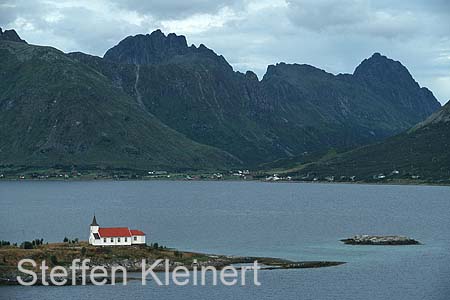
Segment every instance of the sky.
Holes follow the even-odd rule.
[[[33,44],[53,46],[65,52],[78,51],[100,56],[128,35],[149,33],[159,28],[167,34],[172,32],[186,36],[188,43],[198,45],[202,43],[225,57],[235,70],[243,71],[252,70],[262,78],[269,64],[281,62],[310,64],[332,73],[352,73],[357,65],[375,52],[379,52],[393,59],[401,61],[409,70],[420,85],[428,87],[443,104],[450,99],[450,1],[444,0],[396,0],[233,0],[225,1],[203,0],[109,0],[37,0],[33,1],[19,0],[0,0],[0,26],[4,29],[15,29],[22,38]]]

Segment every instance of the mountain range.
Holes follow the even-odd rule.
[[[0,30],[0,166],[31,166],[35,167],[74,166],[81,168],[109,168],[187,170],[228,169],[240,167],[256,167],[261,164],[302,154],[320,152],[331,148],[348,149],[380,141],[409,129],[425,119],[441,107],[429,90],[420,86],[402,64],[377,53],[366,59],[350,74],[335,75],[309,65],[279,63],[269,66],[261,81],[251,70],[244,73],[234,71],[224,58],[202,44],[188,46],[186,38],[172,33],[167,35],[158,30],[146,35],[129,36],[107,51],[102,58],[78,52],[64,53],[54,48],[27,44],[14,30]]]

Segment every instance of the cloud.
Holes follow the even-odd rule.
[[[324,33],[334,34],[353,33],[375,37],[395,38],[396,37],[402,38],[421,33],[423,24],[420,19],[424,15],[412,12],[409,8],[399,8],[392,5],[388,5],[381,7],[374,5],[372,1],[350,0],[334,1],[336,0],[289,0],[289,11],[288,15],[294,25],[307,29]]]
[[[162,19],[171,19],[176,20],[185,18],[197,14],[214,14],[226,7],[234,6],[240,2],[232,0],[224,1],[196,0],[185,1],[175,0],[154,0],[150,1],[132,0],[126,1],[116,0],[114,2],[117,6],[127,10],[135,11],[141,14],[152,15]]]
[[[183,19],[167,20],[163,20],[160,22],[162,29],[171,32],[182,32],[185,34],[194,34],[203,32],[208,31],[214,28],[219,27],[223,27],[227,23],[234,19],[238,19],[239,18],[235,12],[227,7],[224,7],[215,14],[195,14],[190,16]]]
[[[369,10],[370,8],[367,2],[355,0],[345,0],[341,1],[325,0],[291,0],[287,2],[289,7],[288,16],[295,25],[315,31],[320,31],[339,29],[354,25],[365,21],[370,14]]]
[[[54,46],[64,51],[81,51],[100,56],[126,36],[141,33],[148,33],[160,27],[165,33],[173,32],[186,35],[189,43],[199,44],[203,43],[225,57],[236,70],[244,71],[250,69],[262,77],[268,65],[282,61],[290,63],[308,63],[335,73],[351,73],[360,62],[374,52],[380,52],[405,64],[419,83],[429,87],[443,103],[450,98],[449,84],[450,56],[450,1],[442,0],[419,1],[411,0],[390,1],[386,0],[233,0],[226,1],[198,0],[189,1],[181,0],[124,1],[120,0],[39,0],[35,1],[17,0],[3,0],[0,4],[0,27],[5,28],[15,28],[22,37],[31,43]]]

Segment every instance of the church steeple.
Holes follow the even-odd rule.
[[[94,216],[92,222],[90,226],[99,226],[97,223],[96,218],[94,213]]]

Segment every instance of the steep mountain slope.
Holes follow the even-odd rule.
[[[186,169],[228,168],[239,163],[237,159],[223,151],[196,143],[163,124],[159,120],[139,106],[133,98],[114,86],[109,79],[97,71],[70,58],[65,54],[53,48],[36,46],[2,40],[0,47],[0,165],[17,165],[43,167],[76,165],[80,168],[124,168],[143,169],[147,168]]]
[[[309,173],[315,176],[334,176],[338,178],[342,176],[356,176],[357,180],[364,180],[376,178],[380,179],[387,178],[418,178],[426,180],[450,182],[450,101],[445,106],[425,120],[406,132],[390,138],[383,142],[372,145],[365,146],[349,152],[343,153],[316,163],[306,165],[293,172],[302,176]]]
[[[308,111],[308,116],[312,119],[322,118],[326,120],[352,127],[361,126],[363,130],[362,134],[369,134],[369,129],[373,130],[370,134],[383,136],[390,135],[394,132],[405,129],[418,122],[423,120],[440,107],[439,103],[428,89],[419,87],[405,67],[401,63],[376,53],[372,57],[363,61],[356,69],[353,75],[347,74],[342,74],[335,76],[324,71],[307,65],[297,65],[279,64],[275,66],[270,66],[262,81],[269,94],[271,99],[275,99],[281,105],[288,105],[282,111],[292,111],[299,106],[303,109],[307,107],[316,108],[316,112],[320,112],[321,116]]]
[[[201,143],[212,145],[232,153],[247,163],[257,161],[263,158],[270,159],[286,155],[283,149],[278,149],[273,140],[273,134],[260,126],[257,119],[259,114],[265,109],[264,97],[259,97],[259,83],[256,76],[250,72],[246,74],[235,73],[225,59],[204,46],[187,46],[185,38],[173,35],[165,36],[158,31],[146,36],[141,35],[126,39],[107,52],[102,62],[78,53],[68,55],[95,68],[120,85],[125,92],[138,99],[138,91],[140,100],[149,111],[170,127]],[[153,59],[149,61],[149,57],[153,57],[154,51],[141,57],[141,48],[152,49],[156,47],[152,44],[167,45],[162,55],[155,55],[159,60]],[[126,67],[131,60],[146,64],[132,65],[132,68]],[[148,46],[142,46],[142,39],[147,42]],[[121,53],[129,53],[130,57],[126,57]],[[167,53],[174,53],[170,58]]]
[[[394,110],[392,105],[386,105],[386,101],[370,91],[365,89],[351,80],[343,80],[339,77],[308,65],[286,64],[281,63],[275,66],[270,66],[262,81],[262,85],[268,96],[272,100],[280,118],[273,121],[275,126],[282,126],[281,120],[287,120],[286,124],[291,128],[297,128],[315,136],[329,147],[342,147],[362,144],[389,136],[412,125],[401,117],[401,110]]]
[[[204,46],[188,46],[185,37],[172,34],[166,36],[159,30],[149,34],[128,37],[106,52],[102,62],[79,54],[70,54],[100,71],[167,125],[196,141],[226,150],[251,165],[300,154],[304,152],[321,151],[330,147],[348,148],[376,141],[400,132],[423,120],[440,106],[432,94],[420,89],[407,70],[399,63],[377,54],[366,60],[356,70],[354,75],[334,75],[310,66],[284,63],[269,67],[262,81],[258,81],[256,75],[251,72],[244,74],[234,71],[225,59]],[[380,64],[387,66],[385,72],[396,78],[404,78],[391,84],[384,74],[375,72]],[[390,94],[380,93],[387,87]]]
[[[204,46],[188,46],[185,37],[156,31],[150,34],[128,37],[106,52],[104,58],[84,54],[80,52],[65,54],[53,48],[28,45],[13,31],[0,32],[0,165],[17,164],[37,166],[68,165],[120,168],[146,168],[185,169],[226,168],[244,165],[248,167],[286,157],[297,157],[306,153],[323,152],[330,148],[346,149],[380,140],[400,132],[423,120],[440,106],[431,92],[418,86],[406,69],[399,63],[377,54],[366,60],[355,70],[355,74],[334,75],[308,65],[290,65],[282,63],[269,67],[261,82],[251,71],[245,73],[235,72],[225,59]]]

